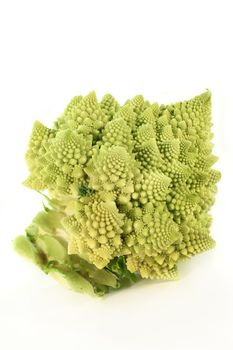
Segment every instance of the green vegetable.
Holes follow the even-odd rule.
[[[58,269],[54,269],[52,268],[49,273],[53,278],[57,279],[60,283],[64,285],[68,288],[73,290],[77,292],[85,293],[91,295],[95,295],[95,291],[93,285],[86,279],[80,274],[74,271],[63,272]]]
[[[18,236],[14,241],[14,246],[18,253],[33,261],[35,263],[40,265],[42,262],[38,251],[32,243],[24,236]]]
[[[30,258],[45,272],[60,280],[73,290],[90,294],[102,295],[115,289],[131,285],[141,278],[176,279],[178,262],[214,247],[215,243],[210,234],[211,218],[209,211],[214,202],[217,182],[220,178],[220,172],[211,168],[217,159],[212,153],[211,110],[211,95],[209,91],[190,100],[168,105],[146,102],[140,94],[121,106],[110,94],[105,95],[99,104],[93,91],[85,97],[75,96],[50,130],[37,120],[34,124],[26,155],[26,159],[30,174],[23,184],[41,193],[46,203],[42,212],[38,213],[26,230],[26,237],[21,236],[15,239],[15,247],[18,252]]]
[[[42,235],[37,238],[36,243],[37,247],[47,256],[48,260],[59,261],[57,262],[63,263],[65,262],[67,255],[66,248],[55,238],[51,236],[47,235]]]

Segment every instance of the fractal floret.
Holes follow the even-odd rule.
[[[43,210],[37,214],[26,230],[26,235],[17,237],[14,242],[16,250],[33,261],[46,273],[56,278],[75,291],[85,292],[94,295],[102,295],[117,288],[131,285],[141,279],[175,280],[178,275],[177,268],[178,262],[214,247],[215,243],[210,234],[211,218],[209,211],[214,202],[217,182],[220,178],[220,172],[211,168],[218,158],[212,155],[211,109],[211,92],[206,92],[189,100],[168,105],[160,105],[144,100],[143,95],[138,95],[121,105],[109,94],[105,95],[99,103],[94,91],[85,96],[75,96],[50,129],[37,120],[34,124],[26,155],[26,160],[30,173],[24,184],[42,195],[44,200]]]

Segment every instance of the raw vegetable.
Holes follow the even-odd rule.
[[[30,173],[24,184],[28,187],[41,193],[45,199],[44,210],[36,215],[31,224],[26,230],[26,236],[19,236],[14,243],[17,251],[31,259],[44,271],[74,290],[98,295],[102,295],[114,289],[130,285],[142,278],[174,280],[178,277],[177,266],[180,259],[185,259],[214,247],[215,243],[210,234],[211,217],[209,211],[214,202],[216,191],[216,183],[220,178],[220,172],[211,168],[217,159],[212,155],[211,110],[211,93],[208,91],[190,100],[168,105],[160,105],[146,101],[139,95],[128,101],[122,106],[109,94],[105,95],[99,104],[94,91],[84,97],[78,96],[73,98],[63,113],[55,122],[52,128],[48,128],[38,121],[34,123],[26,156],[26,160]]]

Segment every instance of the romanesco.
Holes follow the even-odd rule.
[[[220,178],[220,172],[211,168],[217,158],[212,155],[211,110],[211,95],[208,91],[190,100],[168,105],[152,104],[139,95],[128,101],[122,106],[109,94],[105,95],[99,104],[94,91],[84,97],[80,96],[74,97],[63,113],[55,122],[52,128],[48,128],[38,121],[34,123],[26,155],[26,159],[30,174],[24,183],[27,187],[41,192],[47,201],[43,211],[36,215],[31,224],[26,230],[26,236],[18,236],[14,242],[17,251],[31,259],[45,272],[55,277],[76,291],[102,295],[116,288],[134,283],[141,278],[177,279],[177,265],[179,261],[214,247],[215,243],[210,234],[211,218],[208,211],[213,204],[216,191],[216,183]]]

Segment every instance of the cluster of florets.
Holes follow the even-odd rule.
[[[213,203],[216,190],[216,184],[221,174],[211,168],[216,159],[212,154],[211,134],[211,95],[208,91],[190,100],[169,105],[150,104],[139,95],[128,101],[122,106],[109,94],[105,95],[99,104],[93,91],[85,97],[75,97],[50,129],[36,120],[33,128],[26,157],[31,176],[24,182],[28,187],[41,192],[46,190],[51,207],[42,215],[44,219],[34,220],[34,229],[37,228],[33,244],[48,254],[48,245],[44,237],[51,237],[65,247],[67,256],[76,256],[99,270],[104,270],[120,257],[124,259],[128,271],[139,275],[144,278],[175,279],[177,275],[177,264],[179,260],[209,249],[214,246],[214,241],[210,236],[210,219],[209,210]]]

